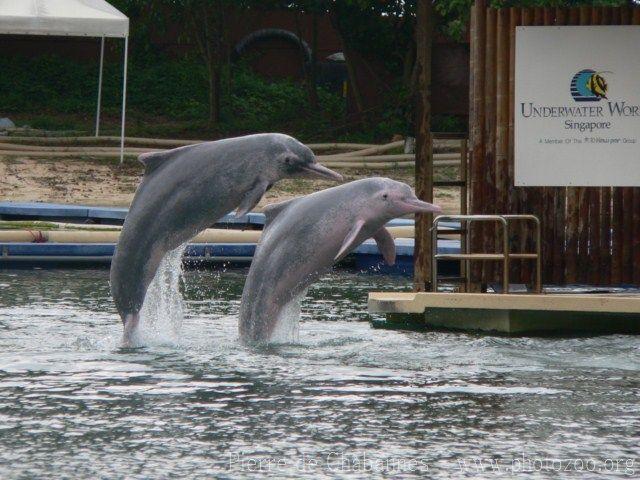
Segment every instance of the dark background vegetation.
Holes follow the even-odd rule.
[[[283,131],[307,140],[385,140],[396,134],[412,134],[415,87],[415,0],[304,0],[299,2],[234,0],[111,0],[114,5],[130,17],[131,27],[127,120],[128,135],[209,138],[262,131]],[[0,114],[35,128],[90,131],[95,113],[97,73],[97,41],[88,44],[93,55],[67,53],[72,40],[65,40],[56,48],[39,48],[52,40],[43,37],[31,39],[28,48],[18,48],[22,39],[0,38]],[[234,60],[233,51],[241,27],[250,30],[263,19],[285,17],[292,31],[308,43],[313,53],[309,63],[300,58],[295,75],[267,76],[254,69],[256,52]],[[443,62],[440,98],[458,79],[456,94],[435,110],[434,131],[466,131],[466,118],[461,105],[466,105],[467,71]],[[466,47],[470,0],[436,0],[437,42],[459,52]],[[108,40],[103,90],[104,133],[116,132],[120,112],[122,40]],[[347,89],[321,81],[322,65],[327,45],[344,53],[347,62],[343,66]],[[573,5],[581,4],[620,5],[622,0],[571,2],[552,0],[493,1],[494,6]],[[296,59],[286,58],[282,62],[295,65]]]

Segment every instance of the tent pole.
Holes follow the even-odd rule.
[[[122,164],[124,160],[124,153],[125,131],[126,105],[127,74],[128,54],[128,36],[125,37],[124,52],[123,82],[122,112],[121,134],[120,163]]]
[[[95,136],[98,137],[99,135],[100,122],[101,104],[102,89],[103,69],[104,55],[105,39],[104,35],[101,39],[100,60],[99,73],[98,94],[96,119]]]

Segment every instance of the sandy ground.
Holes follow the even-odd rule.
[[[136,162],[126,162],[123,166],[113,162],[84,159],[55,159],[47,160],[24,157],[0,157],[0,200],[21,201],[34,201],[107,206],[129,206],[143,172],[142,166]],[[336,185],[330,181],[302,180],[297,179],[278,182],[266,195],[255,210],[260,210],[264,205],[306,194]],[[347,181],[373,176],[386,176],[414,185],[413,170],[405,169],[373,171],[369,170],[364,171],[347,169],[341,171]],[[443,207],[446,213],[459,213],[459,188],[443,188],[436,191],[436,203]],[[440,173],[439,178],[454,178],[456,172],[451,169]]]

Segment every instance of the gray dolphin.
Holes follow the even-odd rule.
[[[164,152],[144,154],[138,158],[146,167],[142,181],[137,189],[123,226],[111,265],[110,278],[112,295],[124,325],[124,344],[130,343],[139,321],[139,312],[142,307],[147,290],[165,254],[186,242],[236,207],[238,216],[246,214],[259,202],[265,192],[281,178],[312,175],[339,180],[342,176],[318,164],[312,150],[288,135],[270,133],[233,138],[187,146]]]
[[[296,199],[267,206],[265,210],[266,220],[265,229],[254,255],[242,295],[239,329],[241,339],[246,342],[267,342],[271,340],[282,313],[291,303],[297,300],[302,292],[339,260],[365,240],[372,237],[376,242],[386,262],[392,265],[395,261],[395,243],[390,233],[384,226],[389,220],[403,215],[420,212],[441,212],[440,207],[418,200],[412,189],[406,184],[386,178],[369,178],[348,183],[321,191]]]

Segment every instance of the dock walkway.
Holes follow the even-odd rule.
[[[368,297],[369,312],[386,314],[386,321],[376,323],[381,328],[416,329],[442,329],[493,332],[516,335],[579,333],[587,334],[640,333],[640,295],[636,293],[622,294],[580,294],[564,293],[523,294],[443,293],[424,292],[414,293],[392,292],[371,292]]]

